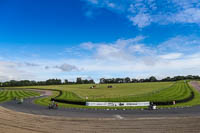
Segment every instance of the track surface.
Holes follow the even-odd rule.
[[[17,112],[7,109],[0,107],[0,132],[3,133],[14,133],[12,132],[19,133],[199,133],[200,129],[200,117],[163,117],[157,118],[159,117],[149,118],[137,118],[125,120],[119,120],[115,118],[94,119],[94,118],[90,119],[78,118],[56,117],[44,116],[28,114]]]
[[[140,117],[169,117],[180,116],[184,117],[193,116],[200,116],[200,106],[191,107],[185,108],[162,109],[149,111],[151,110],[138,110],[140,109],[134,110],[105,110],[85,109],[74,109],[64,108],[60,108],[57,110],[49,110],[47,107],[39,105],[33,104],[33,100],[38,99],[36,98],[32,98],[30,99],[26,99],[23,104],[17,104],[16,101],[11,101],[3,103],[0,104],[0,106],[19,112],[21,112],[33,114],[51,116],[61,116],[77,118],[113,118],[124,119]],[[194,87],[198,87],[199,84],[196,84],[196,82],[192,82],[191,84],[196,86]],[[49,96],[49,92],[47,92],[48,94]]]
[[[60,108],[57,110],[49,110],[47,107],[34,104],[32,102],[35,98],[33,99],[26,99],[23,104],[17,104],[16,101],[11,101],[4,103],[1,104],[1,106],[6,108],[20,112],[35,114],[39,115],[56,116],[76,117],[78,118],[82,117],[83,118],[108,118],[119,117],[119,119],[135,117],[158,117],[162,116],[166,117],[173,116],[200,116],[200,106],[184,108],[165,109],[153,110],[152,111],[148,110],[106,110],[78,109]]]

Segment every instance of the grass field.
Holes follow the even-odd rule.
[[[0,102],[2,102],[14,99],[15,98],[19,99],[20,98],[26,98],[34,96],[39,96],[40,94],[36,92],[32,91],[22,90],[1,90],[0,93]]]
[[[198,91],[188,85],[188,83],[183,81],[178,81],[180,82],[166,82],[144,83],[140,83],[120,84],[103,84],[97,85],[95,89],[91,89],[89,88],[93,85],[86,84],[88,85],[60,85],[54,86],[56,85],[48,86],[43,86],[19,87],[22,88],[49,89],[54,91],[52,96],[46,98],[36,99],[35,103],[43,105],[48,105],[50,102],[51,98],[55,98],[70,101],[97,101],[128,102],[148,101],[155,102],[164,102],[168,101],[181,100],[186,98],[190,96],[191,95],[191,91],[193,91],[195,95],[194,99],[188,102],[174,105],[165,106],[165,107],[186,106],[191,106],[195,105],[200,104],[200,95]],[[59,103],[60,106],[69,107],[85,107],[86,106]],[[54,90],[60,90],[62,91],[62,96],[61,94],[58,98],[59,92]],[[112,85],[114,87],[112,88],[107,88],[108,85]],[[85,96],[86,97],[87,95],[88,99],[86,100]]]
[[[100,97],[93,95],[90,92],[89,99],[86,101],[97,101],[106,102],[104,101],[113,102],[137,102],[141,101],[164,102],[168,101],[181,100],[186,98],[190,96],[191,94],[191,88],[184,82],[178,82],[174,84],[169,83],[163,84],[169,86],[163,86],[163,89],[161,86],[162,86],[161,83],[156,83],[160,85],[157,89],[150,89],[154,91],[150,91],[150,92],[144,89],[146,85],[147,86],[152,86],[152,84],[150,83],[140,84],[136,84],[138,86],[143,87],[143,89],[134,89],[135,93],[130,94],[132,93],[130,91],[126,92],[128,94],[123,96],[119,93],[118,98],[115,94],[114,97],[112,93],[111,95],[108,94],[104,97]],[[82,93],[82,94],[78,92],[74,91],[73,92],[67,91],[63,91],[63,94],[59,97],[56,99],[64,99],[74,101],[84,101],[87,99],[83,98],[84,90],[83,88]],[[92,91],[97,95],[100,89],[93,89]],[[112,91],[115,92],[115,91],[113,87]],[[89,91],[90,90],[84,89],[87,91]],[[133,86],[135,87],[135,84],[132,85]],[[127,85],[131,86],[130,84]],[[110,88],[109,92],[111,90]],[[105,90],[104,94],[106,92]]]
[[[62,90],[64,93],[65,91],[74,93],[78,96],[82,98],[85,98],[86,96],[92,99],[95,98],[105,98],[116,97],[131,96],[135,96],[143,94],[145,94],[153,92],[158,91],[161,89],[167,88],[173,85],[175,83],[173,82],[157,82],[153,83],[137,83],[119,84],[100,84],[96,85],[96,88],[92,89],[89,88],[93,85],[92,84],[88,84],[72,85],[60,85],[42,86],[38,86],[22,87],[19,88],[34,88],[47,89],[51,89]],[[114,87],[112,88],[107,88],[108,85],[112,85]]]

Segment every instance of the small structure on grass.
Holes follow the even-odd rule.
[[[109,85],[108,88],[113,88],[113,86],[111,85]]]
[[[96,85],[94,85],[89,88],[91,89],[96,88]]]

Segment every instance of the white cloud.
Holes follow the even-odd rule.
[[[105,44],[98,46],[96,55],[94,56],[99,59],[110,60],[126,60],[132,57],[130,56],[129,58],[129,54],[127,54],[125,50],[121,48],[116,45],[108,45]]]
[[[60,70],[64,72],[77,71],[79,71],[79,68],[74,65],[72,65],[64,63],[65,64],[63,64],[59,66],[54,66],[53,68],[59,69]],[[50,68],[49,66],[48,70]]]
[[[184,55],[181,53],[168,53],[170,54],[160,55],[160,58],[165,59],[177,59],[182,57]]]
[[[195,50],[199,50],[200,42],[200,38],[193,36],[187,36],[189,37],[183,36],[178,36],[171,38],[164,42],[160,44],[159,43],[158,49],[159,47],[160,51],[178,52],[193,52]]]
[[[147,46],[144,45],[146,44],[142,44],[138,43],[139,44],[132,45],[127,49],[130,49],[128,50],[132,52],[130,53],[139,54],[145,55],[143,54],[147,55],[151,55],[155,54],[156,51],[153,49]]]
[[[137,25],[140,29],[141,28],[145,27],[151,24],[152,20],[150,15],[148,14],[140,13],[142,14],[137,14],[137,15],[133,17],[131,16],[127,17],[131,20],[130,21],[134,22],[133,23],[133,25]]]
[[[194,8],[190,8],[188,9],[187,9],[177,14],[176,14],[174,18],[175,18],[175,22],[190,23],[198,23],[199,25],[200,21],[200,9]]]
[[[173,3],[179,6],[184,9],[186,9],[194,7],[199,7],[200,5],[199,0],[171,0]]]
[[[108,7],[113,8],[115,8],[115,4],[110,2],[107,2]]]
[[[116,41],[112,43],[103,43],[91,44],[91,43],[89,44],[93,46],[94,53],[94,57],[97,59],[112,60],[130,60],[134,59],[134,55],[132,53],[134,52],[133,47],[136,46],[141,45],[141,47],[144,45],[140,44],[137,44],[142,41],[143,41],[144,37],[142,36],[137,36],[137,37],[129,39],[119,39]],[[137,51],[138,53],[142,53],[142,51]]]
[[[199,24],[200,20],[200,4],[199,0],[165,0],[161,2],[159,2],[155,0],[147,0],[149,1],[143,0],[133,0],[135,1],[129,0],[126,1],[122,0],[85,0],[88,2],[94,5],[95,7],[100,8],[106,8],[121,15],[123,15],[128,18],[131,23],[135,26],[140,27],[138,28],[143,28],[152,24],[153,23],[159,24],[164,25],[162,24],[177,23],[190,23]]]
[[[81,52],[79,47],[68,47],[68,49],[67,47],[63,53],[60,53],[61,55],[66,54],[76,56],[81,56]]]
[[[86,0],[89,2],[94,4],[98,4],[98,0]]]
[[[24,65],[32,67],[36,67],[41,65],[35,63],[25,62]]]
[[[199,49],[193,49],[196,45],[200,46],[200,44],[197,38],[191,36],[187,37],[181,36],[177,36],[166,41],[162,43],[156,47],[151,47],[146,44],[140,43],[146,38],[142,37],[138,37],[130,39],[124,40],[125,39],[120,39],[115,42],[111,43],[103,43],[93,44],[95,47],[92,49],[95,51],[93,57],[86,62],[82,61],[81,63],[87,72],[92,72],[113,73],[128,73],[131,75],[132,73],[140,75],[147,75],[145,74],[163,76],[170,74],[172,75],[187,74],[195,74],[194,70],[199,72],[200,62],[196,62],[200,59]],[[182,51],[183,53],[179,52],[171,52],[172,47],[177,51]],[[187,51],[191,52],[190,56],[186,54],[184,54],[189,52]],[[188,64],[191,61],[196,61]],[[190,46],[190,49],[187,48]]]
[[[81,48],[85,49],[88,50],[86,49],[90,50],[94,48],[94,47],[93,43],[89,42],[84,43],[80,44]]]
[[[0,81],[14,80],[23,79],[30,79],[31,76],[32,78],[35,76],[30,73],[26,72],[26,70],[19,69],[22,67],[21,64],[22,63],[18,63],[9,61],[0,61]]]

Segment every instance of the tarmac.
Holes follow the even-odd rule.
[[[28,99],[25,99],[23,103],[18,105],[17,101],[14,100],[6,102],[0,104],[0,106],[19,112],[27,113],[32,114],[50,116],[60,116],[76,118],[112,118],[125,119],[141,117],[175,117],[182,116],[180,117],[196,116],[200,116],[200,106],[189,107],[179,108],[166,108],[154,110],[137,109],[129,110],[124,110],[104,109],[88,109],[70,108],[66,108],[60,107],[57,109],[48,109],[48,107],[35,104],[33,102],[36,98],[32,98]],[[39,98],[46,97],[44,96],[40,97],[37,97]]]

